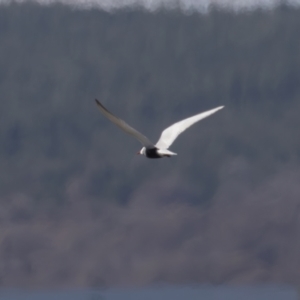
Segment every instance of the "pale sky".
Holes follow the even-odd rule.
[[[237,10],[252,9],[258,7],[262,7],[267,9],[275,7],[282,0],[36,0],[36,2],[47,5],[51,3],[58,2],[73,6],[85,8],[96,7],[106,10],[110,10],[138,5],[142,6],[152,11],[157,9],[162,6],[169,7],[171,8],[180,6],[183,10],[188,11],[200,11],[204,12],[208,10],[209,6],[212,4],[216,4],[222,7],[229,9]],[[300,0],[285,0],[285,2],[293,5],[300,6]],[[11,0],[0,0],[0,3],[4,3],[6,4],[12,2]],[[14,2],[24,3],[28,0],[15,0]]]

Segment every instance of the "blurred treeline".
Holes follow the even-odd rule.
[[[214,10],[206,15],[196,14],[186,15],[177,10],[152,13],[140,10],[132,10],[109,13],[99,10],[78,10],[60,5],[42,6],[35,4],[13,4],[0,6],[0,140],[1,196],[15,192],[28,193],[40,202],[50,200],[64,201],[66,187],[76,179],[83,183],[81,192],[100,201],[108,199],[124,203],[137,185],[152,177],[168,176],[175,173],[195,189],[199,188],[193,201],[208,202],[217,189],[220,165],[232,157],[243,156],[256,168],[256,179],[264,177],[282,164],[299,162],[300,152],[299,128],[300,70],[300,11],[283,6],[273,11],[255,11],[251,13],[233,13]],[[98,98],[110,109],[146,134],[155,142],[163,128],[184,117],[224,104],[227,109],[185,133],[171,148],[180,155],[170,161],[144,161],[134,155],[141,146],[129,137],[125,136],[96,111],[93,98]]]
[[[142,285],[160,282],[177,283],[244,283],[280,282],[300,284],[299,240],[300,113],[300,11],[283,5],[274,10],[232,13],[215,9],[205,16],[197,13],[186,15],[177,10],[162,10],[152,13],[136,9],[109,13],[99,10],[79,10],[60,5],[43,6],[29,3],[0,5],[0,278],[0,286],[94,286],[126,284]],[[93,98],[98,98],[110,109],[155,142],[163,128],[187,116],[224,104],[227,108],[186,131],[171,147],[179,156],[171,159],[150,160],[134,155],[142,146],[114,126],[97,111]]]

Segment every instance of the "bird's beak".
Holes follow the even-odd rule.
[[[140,155],[140,151],[139,151],[135,154]]]

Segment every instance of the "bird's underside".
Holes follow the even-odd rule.
[[[176,155],[178,155],[177,154],[166,149],[159,149],[155,147],[151,147],[153,148],[145,148],[145,156],[148,158],[153,159],[166,157],[170,157]]]
[[[163,156],[158,154],[157,151],[158,150],[155,146],[154,148],[150,148],[146,149],[146,157],[147,157],[151,159],[162,158]],[[170,157],[170,155],[165,155],[166,157]]]

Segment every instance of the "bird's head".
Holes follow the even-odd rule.
[[[146,148],[144,147],[138,152],[136,153],[139,155],[146,155]]]

